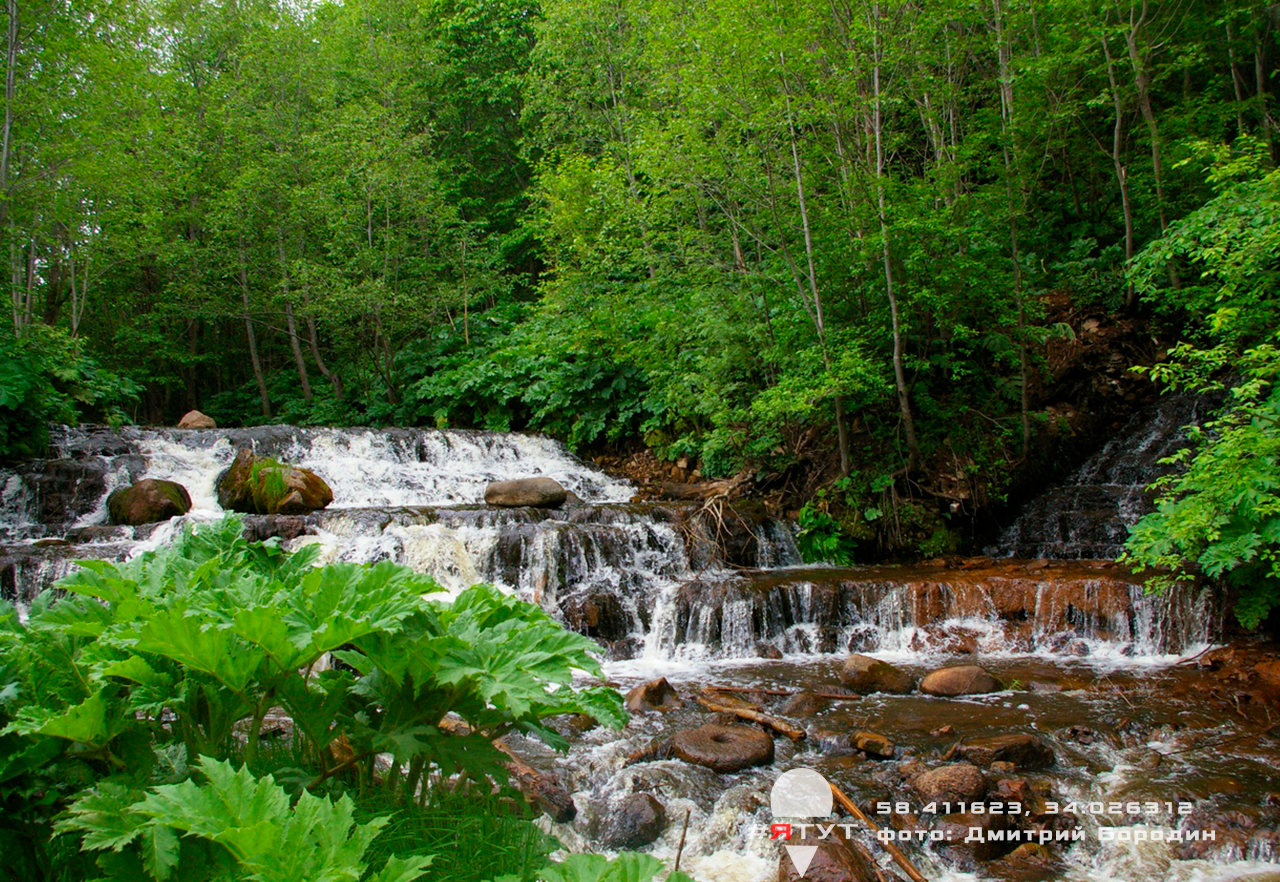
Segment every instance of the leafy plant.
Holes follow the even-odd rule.
[[[1276,336],[1275,264],[1280,250],[1280,171],[1268,168],[1266,153],[1257,141],[1244,136],[1233,147],[1200,145],[1200,153],[1214,159],[1209,178],[1218,195],[1169,229],[1167,235],[1144,250],[1132,267],[1133,281],[1145,295],[1166,309],[1191,312],[1204,345],[1181,344],[1172,351],[1168,361],[1145,370],[1170,391],[1225,394],[1226,404],[1208,423],[1189,429],[1190,446],[1167,460],[1178,469],[1152,486],[1159,492],[1156,509],[1133,526],[1123,559],[1141,570],[1158,570],[1148,583],[1155,590],[1201,577],[1228,582],[1236,591],[1235,615],[1246,629],[1258,628],[1280,604],[1280,402],[1280,339]],[[1199,274],[1187,291],[1172,291],[1162,285],[1164,269],[1174,260],[1185,260]]]
[[[1131,530],[1123,559],[1140,570],[1162,570],[1147,583],[1155,590],[1163,590],[1176,581],[1193,581],[1200,576],[1227,580],[1237,592],[1235,615],[1246,629],[1256,629],[1280,603],[1280,435],[1280,389],[1274,383],[1280,372],[1280,349],[1269,345],[1247,350],[1235,364],[1245,369],[1248,379],[1232,388],[1228,406],[1203,426],[1190,428],[1190,446],[1163,461],[1180,468],[1152,485],[1160,493],[1155,511],[1140,520]],[[1222,386],[1208,379],[1190,379],[1197,372],[1230,356],[1224,347],[1215,354],[1186,350],[1175,365],[1193,368],[1189,371],[1172,367],[1153,372],[1170,384],[1190,383],[1200,390]]]
[[[822,562],[844,566],[852,565],[855,561],[856,543],[846,535],[840,523],[825,508],[825,491],[819,491],[819,498],[804,505],[797,515],[798,530],[796,536],[797,546],[804,560],[808,562]]]
[[[662,862],[649,855],[623,852],[613,859],[593,854],[573,854],[559,862],[549,863],[533,875],[537,882],[649,882],[657,877],[664,869]],[[695,882],[692,878],[682,872],[676,871],[666,877],[667,882]],[[494,882],[524,882],[519,877],[507,876],[494,880]]]
[[[270,775],[257,779],[245,766],[235,770],[230,763],[201,757],[196,765],[203,782],[192,780],[152,788],[140,799],[135,799],[120,785],[104,784],[77,799],[57,828],[83,837],[83,849],[100,853],[98,864],[104,880],[219,880],[253,880],[257,882],[310,882],[321,878],[335,882],[412,882],[432,861],[431,856],[390,857],[380,871],[370,873],[364,855],[390,818],[384,816],[357,824],[353,800],[345,796],[335,800],[303,793],[295,800]]]
[[[83,418],[99,419],[117,425],[128,421],[125,408],[136,401],[140,387],[127,379],[104,369],[85,353],[81,342],[56,329],[41,325],[28,328],[24,336],[15,338],[10,329],[0,326],[0,458],[42,455],[47,445],[47,423],[52,422],[75,424]]]
[[[242,761],[255,772],[262,764],[264,718],[272,708],[281,708],[291,722],[285,745],[271,748],[279,780],[296,792],[331,789],[368,800],[376,793],[405,805],[427,802],[431,774],[506,782],[503,759],[491,740],[516,730],[563,748],[565,741],[543,721],[558,714],[584,713],[615,726],[626,720],[617,693],[607,688],[574,690],[573,670],[599,673],[594,642],[562,629],[537,607],[479,585],[449,602],[423,598],[439,589],[431,580],[395,564],[314,566],[313,549],[287,554],[274,543],[247,542],[237,518],[187,530],[173,545],[125,563],[86,562],[73,574],[36,600],[24,625],[9,607],[0,610],[0,695],[7,724],[0,734],[0,786],[15,780],[36,800],[40,775],[88,786],[96,781],[136,788],[164,769],[185,768],[187,756]],[[377,767],[379,754],[392,755],[392,770]],[[465,726],[445,726],[447,715],[456,715]],[[343,665],[320,664],[331,652]]]

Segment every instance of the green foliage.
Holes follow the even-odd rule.
[[[1185,343],[1172,350],[1169,361],[1148,369],[1153,379],[1174,391],[1226,393],[1226,405],[1203,426],[1190,428],[1190,446],[1169,460],[1178,470],[1153,486],[1159,493],[1156,510],[1133,527],[1123,559],[1142,570],[1157,569],[1149,584],[1156,589],[1202,576],[1230,583],[1237,595],[1235,614],[1245,628],[1257,629],[1280,604],[1280,391],[1274,291],[1280,247],[1280,172],[1265,169],[1257,143],[1242,138],[1234,150],[1219,149],[1210,179],[1218,192],[1212,201],[1170,228],[1168,236],[1149,247],[1133,265],[1134,280],[1147,296],[1171,309],[1189,310],[1207,347]],[[1178,256],[1200,274],[1188,293],[1165,288],[1157,279],[1165,265]]]
[[[567,856],[563,861],[548,864],[533,875],[535,882],[650,882],[665,870],[661,862],[649,855],[623,852],[613,859],[591,854],[575,854]],[[682,872],[675,872],[666,876],[667,882],[695,882],[692,878]],[[517,877],[501,877],[493,882],[524,882]]]
[[[118,425],[127,421],[126,408],[135,402],[140,388],[130,381],[102,368],[95,360],[84,354],[83,343],[54,328],[39,326],[28,329],[24,336],[15,338],[10,331],[0,328],[0,459],[41,455],[47,446],[47,425],[51,422],[75,424],[82,419],[95,419]]]
[[[1155,511],[1133,526],[1123,559],[1143,569],[1167,571],[1152,578],[1151,587],[1161,590],[1176,580],[1190,581],[1200,575],[1229,581],[1237,593],[1235,615],[1246,629],[1256,629],[1280,604],[1280,388],[1274,385],[1280,369],[1280,349],[1269,345],[1247,350],[1234,366],[1245,369],[1247,379],[1231,390],[1229,404],[1215,418],[1190,431],[1191,445],[1167,461],[1181,468],[1153,485],[1160,494]],[[1206,368],[1205,353],[1186,348],[1174,354],[1200,370]],[[1176,388],[1186,373],[1174,367],[1154,373]],[[1221,367],[1230,351],[1220,347],[1207,361]],[[1201,390],[1221,385],[1203,381],[1192,387]]]
[[[425,806],[411,806],[394,802],[362,801],[359,817],[389,815],[388,822],[367,853],[374,862],[396,854],[423,853],[436,855],[426,878],[443,882],[483,882],[497,875],[514,874],[519,878],[529,878],[531,869],[544,865],[551,852],[561,847],[559,842],[545,833],[526,816],[513,812],[511,801],[489,792],[489,787],[435,787]]]
[[[295,793],[318,789],[350,790],[359,801],[380,796],[407,805],[426,803],[433,774],[503,782],[507,776],[492,740],[515,730],[563,748],[564,740],[543,721],[559,714],[584,713],[615,726],[625,721],[620,699],[612,689],[572,689],[573,671],[599,672],[594,642],[560,628],[540,608],[478,585],[449,602],[424,599],[439,588],[430,580],[396,564],[315,566],[313,549],[288,555],[275,544],[246,542],[238,518],[189,530],[173,545],[122,564],[89,561],[69,577],[34,601],[27,623],[19,624],[10,606],[0,611],[0,690],[5,727],[0,732],[0,783],[13,798],[15,811],[40,814],[40,781],[57,780],[65,793],[46,804],[53,811],[62,797],[96,781],[134,789],[158,775],[185,779],[187,758],[242,761],[250,771],[272,762],[279,781]],[[291,720],[290,734],[281,746],[263,745],[263,720],[272,708],[281,708]],[[390,753],[396,772],[379,773],[375,758]],[[443,722],[452,713],[467,724],[461,732]],[[344,663],[330,668],[319,663],[330,652]]]
[[[430,856],[390,857],[378,872],[371,872],[363,856],[390,818],[380,816],[362,824],[355,821],[355,805],[348,796],[335,800],[303,793],[295,800],[269,775],[259,779],[247,770],[201,756],[196,765],[203,782],[191,780],[151,788],[144,797],[135,801],[119,786],[103,785],[78,799],[58,826],[61,831],[82,836],[84,850],[102,852],[99,862],[103,879],[118,880],[250,880],[257,882],[309,882],[320,878],[340,882],[413,882],[433,860]]]
[[[1230,146],[1198,142],[1195,158],[1210,166],[1206,176],[1215,195],[1202,206],[1170,226],[1165,235],[1138,254],[1130,271],[1135,286],[1156,308],[1188,319],[1212,340],[1240,347],[1265,341],[1280,322],[1280,307],[1274,294],[1280,273],[1280,170],[1271,167],[1265,143],[1245,135]],[[1176,291],[1169,286],[1165,267],[1182,263],[1195,274]]]
[[[804,505],[798,513],[798,530],[796,536],[797,546],[805,562],[820,562],[844,566],[856,564],[856,543],[846,536],[839,522],[823,508],[825,493],[820,490],[817,499]]]
[[[653,408],[647,378],[635,364],[609,357],[606,350],[577,339],[574,325],[536,318],[517,324],[525,310],[496,310],[477,323],[472,344],[464,345],[451,334],[441,334],[438,340],[410,347],[403,360],[405,375],[418,378],[407,390],[405,420],[442,426],[477,426],[492,430],[528,429],[546,432],[564,440],[572,449],[634,436]]]

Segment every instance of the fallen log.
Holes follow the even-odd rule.
[[[500,740],[493,745],[510,759],[505,764],[508,771],[512,774],[525,797],[533,802],[555,821],[559,823],[566,823],[576,818],[576,807],[570,794],[557,780],[530,766],[521,759],[505,744]]]
[[[745,708],[740,708],[719,704],[701,695],[697,697],[698,703],[707,709],[714,712],[731,714],[739,718],[762,725],[794,740],[803,740],[806,736],[804,731],[784,721],[761,712]]]

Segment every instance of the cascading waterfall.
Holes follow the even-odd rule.
[[[1161,461],[1186,447],[1184,426],[1201,423],[1213,404],[1200,395],[1167,395],[1134,415],[1107,443],[1067,478],[1028,503],[1011,526],[986,553],[994,557],[1066,559],[1114,559],[1122,552],[1128,529],[1152,508],[1148,486],[1172,468]]]
[[[690,661],[755,657],[763,645],[793,656],[852,651],[943,654],[959,650],[1137,657],[1174,655],[1209,642],[1217,618],[1201,599],[1180,595],[1169,602],[1146,597],[1133,579],[1097,570],[1059,567],[1036,574],[994,566],[975,571],[837,570],[801,567],[789,525],[770,517],[701,518],[701,503],[631,503],[634,488],[573,457],[558,443],[542,437],[454,430],[309,429],[280,426],[238,430],[62,429],[54,434],[54,458],[0,474],[0,505],[7,544],[0,546],[0,592],[21,604],[69,570],[75,557],[120,558],[168,541],[183,522],[220,517],[214,483],[241,447],[315,470],[334,487],[333,506],[308,516],[248,518],[252,531],[285,536],[290,547],[319,544],[322,561],[395,561],[433,575],[450,594],[483,580],[540,604],[565,624],[602,641],[613,658]],[[177,480],[193,497],[193,513],[167,524],[136,528],[106,526],[105,498],[113,489],[145,477]],[[492,508],[480,504],[487,482],[529,476],[552,476],[583,501],[558,510]],[[722,542],[726,521],[740,535]]]
[[[634,487],[585,463],[549,439],[481,431],[265,428],[238,430],[65,429],[55,432],[53,458],[0,471],[0,597],[24,605],[82,558],[121,559],[168,542],[184,524],[219,518],[214,481],[242,447],[312,469],[332,485],[336,501],[326,510],[302,516],[245,516],[252,537],[280,536],[288,548],[317,545],[321,561],[396,561],[433,575],[447,593],[484,580],[540,605],[567,626],[599,640],[607,655],[606,674],[625,686],[665,674],[685,693],[711,681],[750,687],[834,687],[846,652],[868,652],[903,665],[917,676],[944,662],[978,658],[1007,682],[1030,683],[1030,690],[952,702],[919,696],[872,696],[829,708],[808,721],[810,738],[796,745],[780,738],[775,764],[729,777],[675,760],[628,764],[628,757],[681,726],[701,726],[706,715],[694,704],[668,717],[639,714],[625,732],[573,731],[570,758],[558,760],[531,741],[512,739],[531,762],[560,774],[574,793],[580,818],[553,831],[569,848],[597,848],[596,830],[624,795],[646,791],[665,801],[669,817],[691,817],[687,844],[675,823],[647,850],[668,860],[682,846],[685,868],[704,882],[763,882],[777,877],[777,844],[746,835],[750,826],[769,822],[766,794],[778,772],[800,764],[840,777],[863,804],[901,794],[905,785],[895,766],[849,755],[849,732],[884,725],[906,761],[936,757],[944,747],[932,733],[951,723],[969,735],[1029,727],[1049,739],[1060,759],[1052,778],[1058,793],[1092,799],[1124,798],[1138,786],[1155,797],[1211,792],[1223,769],[1187,751],[1179,733],[1196,707],[1171,660],[1197,652],[1221,633],[1223,612],[1209,596],[1186,591],[1155,598],[1124,570],[1096,561],[1062,559],[1113,550],[1114,543],[1081,539],[1063,515],[1052,529],[1022,519],[1003,550],[1057,561],[976,560],[957,566],[835,568],[801,565],[789,523],[760,512],[726,512],[700,502],[634,502]],[[1218,849],[1195,853],[1086,847],[1067,852],[1058,879],[1115,878],[1131,882],[1248,878],[1276,856],[1267,839],[1248,833]],[[1148,474],[1139,465],[1169,453],[1160,430],[1139,427],[1141,456],[1118,440],[1103,459],[1081,470],[1061,499],[1081,500],[1102,485],[1116,523],[1134,515],[1127,507]],[[195,506],[187,517],[139,528],[107,526],[105,500],[110,491],[144,477],[175,479],[189,489]],[[481,504],[488,481],[552,476],[581,499],[556,509],[496,508]],[[930,879],[952,882],[976,877],[927,847],[919,856]],[[1142,683],[1163,683],[1134,702],[1113,688],[1118,681],[1136,694]],[[1071,741],[1082,720],[1098,737],[1086,745]],[[1162,426],[1181,425],[1185,417],[1166,413]],[[1039,502],[1044,514],[1062,501]],[[1202,723],[1220,733],[1222,720]]]

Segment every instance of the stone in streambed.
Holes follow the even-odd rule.
[[[1053,765],[1055,758],[1052,748],[1038,736],[1022,733],[1016,733],[967,740],[956,747],[956,755],[979,766],[991,766],[997,763],[1011,763],[1019,769],[1040,769]]]
[[[886,662],[862,654],[852,654],[846,660],[840,674],[840,678],[843,685],[858,694],[869,694],[879,692],[901,694],[910,692],[914,685],[914,678],[900,669]]]
[[[673,743],[673,751],[677,757],[687,762],[704,766],[720,773],[734,772],[752,766],[772,763],[774,758],[774,742],[772,737],[759,729],[737,725],[705,725],[694,729],[682,730],[676,733]]]
[[[953,813],[938,818],[931,829],[944,837],[934,845],[945,853],[959,853],[979,861],[995,860],[1012,851],[1016,846],[1016,840],[1010,841],[1009,834],[1017,828],[1012,815],[985,813],[979,814]],[[970,832],[974,827],[982,830],[982,837],[971,837]]]
[[[613,594],[601,592],[568,597],[563,603],[562,610],[566,623],[571,630],[599,640],[614,642],[626,638],[631,632],[631,621],[621,599]]]
[[[947,697],[995,692],[1001,690],[1001,684],[984,669],[976,665],[964,665],[939,669],[927,675],[920,684],[921,691],[930,695]]]
[[[1043,844],[1027,842],[1018,846],[1011,852],[999,860],[995,867],[999,867],[999,878],[1031,881],[1042,879],[1046,880],[1060,878],[1061,865],[1052,851]]]
[[[601,839],[603,845],[610,849],[638,849],[656,841],[667,826],[667,813],[662,803],[649,793],[636,793],[628,796],[613,808]]]
[[[792,696],[781,706],[780,713],[789,716],[813,716],[828,708],[830,704],[829,700],[811,692],[803,691]]]
[[[937,768],[921,774],[912,780],[912,786],[928,801],[951,802],[967,802],[981,799],[986,792],[987,786],[985,778],[980,769],[969,763],[958,763]]]
[[[217,427],[214,419],[197,410],[193,410],[186,413],[180,420],[177,427],[181,429],[213,429]]]
[[[625,697],[625,705],[627,710],[632,713],[651,711],[666,712],[680,708],[685,704],[676,691],[665,678],[659,678],[639,685],[630,690]]]
[[[229,468],[219,475],[216,485],[219,504],[226,510],[250,514],[269,514],[298,515],[322,509],[333,501],[333,492],[325,481],[309,469],[293,467],[268,458],[258,456],[249,449],[241,449]]]
[[[163,521],[186,514],[190,510],[192,503],[189,493],[182,485],[171,481],[156,479],[144,479],[128,487],[114,490],[106,500],[111,524],[134,526]]]
[[[803,846],[813,846],[817,849],[803,876],[798,872],[791,856],[784,849],[780,855],[777,882],[870,882],[876,882],[879,878],[872,861],[856,842],[848,842],[832,837],[822,839],[788,839],[788,844]]]
[[[852,742],[854,746],[872,758],[881,759],[891,759],[895,754],[895,744],[885,736],[878,733],[865,731],[858,731],[853,735]]]
[[[557,507],[565,503],[568,495],[566,489],[558,482],[550,478],[539,477],[515,480],[491,482],[485,490],[484,498],[485,504],[502,507]]]

